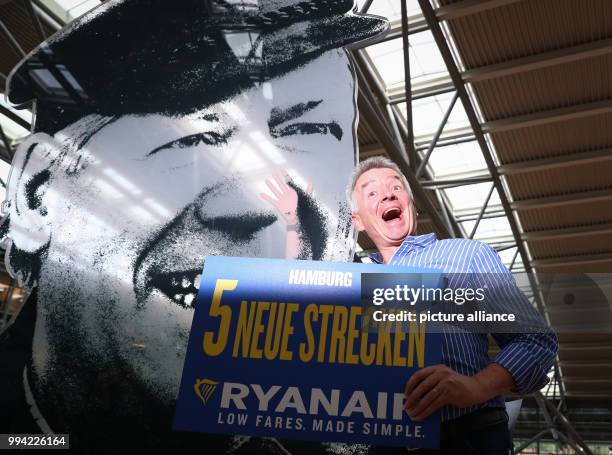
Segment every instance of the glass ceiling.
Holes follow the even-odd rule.
[[[56,16],[64,21],[65,24],[84,14],[102,2],[99,0],[41,0],[43,4],[49,8]]]
[[[401,16],[401,3],[397,0],[374,0],[369,8],[368,13],[380,15],[386,17],[391,21],[400,20]],[[408,16],[419,15],[421,11],[417,0],[407,0],[407,8]],[[365,0],[357,0],[357,3],[360,10],[363,6]]]
[[[29,133],[29,131],[4,115],[0,115],[0,124],[9,142],[13,148],[25,138]],[[7,181],[10,168],[10,165],[0,158],[0,201],[5,199],[5,185]],[[9,107],[5,100],[4,93],[0,92],[0,105],[8,109],[19,117],[31,123],[32,117],[30,110],[16,110]],[[0,146],[4,149],[4,144],[0,142]]]

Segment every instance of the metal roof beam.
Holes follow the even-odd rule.
[[[41,42],[45,40],[47,37],[39,18],[35,11],[31,2],[31,0],[22,0],[23,5],[28,12],[32,21],[34,27],[38,35],[38,37]]]
[[[612,198],[612,189],[602,189],[604,190],[599,190],[571,193],[559,196],[551,196],[515,201],[510,204],[512,209],[517,210],[526,210],[539,209],[545,207],[565,206],[577,203],[594,202]]]
[[[43,0],[32,0],[35,6],[39,9],[54,22],[56,23],[61,27],[66,25],[65,21],[54,13],[50,8],[46,6]],[[45,19],[44,15],[42,19]],[[52,23],[48,25],[53,25]]]
[[[58,31],[63,27],[63,23],[60,23],[55,20],[44,11],[32,0],[32,5],[35,12],[38,16],[46,25],[54,31]]]
[[[505,212],[501,209],[493,210],[489,209],[483,214],[482,219],[489,219],[496,218],[505,217]],[[469,221],[476,221],[478,218],[478,212],[470,215],[457,216],[457,221],[462,223]]]
[[[493,178],[488,174],[484,174],[479,176],[456,179],[451,179],[429,180],[420,181],[420,183],[424,188],[431,189],[437,188],[440,189],[449,188],[468,185],[490,182]]]
[[[31,124],[4,106],[0,105],[0,114],[4,115],[8,118],[21,126],[29,131],[31,130]]]
[[[535,241],[556,239],[588,236],[593,235],[608,234],[612,234],[612,223],[606,223],[608,224],[603,224],[588,226],[573,227],[531,232],[524,232],[521,237],[523,241]]]
[[[3,129],[1,125],[0,126],[0,138],[8,156],[11,161],[14,154],[14,151],[8,138],[5,134]]]
[[[541,268],[565,266],[576,265],[589,264],[607,262],[612,262],[612,253],[600,253],[596,254],[572,256],[568,256],[546,259],[533,259],[531,262],[532,267],[537,268]],[[564,351],[567,353],[568,347],[564,346]],[[588,350],[594,349],[589,345]]]
[[[471,127],[462,127],[453,129],[445,128],[439,139],[438,147],[466,142],[476,141],[477,139]],[[417,150],[426,150],[429,146],[434,137],[435,133],[415,137],[415,145],[417,146]]]
[[[438,15],[433,9],[429,0],[418,0],[419,4],[444,61],[451,79],[457,90],[474,134],[481,150],[500,200],[502,206],[507,217],[513,236],[516,240],[524,264],[528,272],[530,271],[529,258],[525,246],[520,240],[520,231],[509,201],[504,189],[494,160],[491,151],[485,138],[475,110],[467,91],[465,84],[457,67],[446,39],[440,25]],[[452,5],[456,8],[459,4],[459,9],[454,12],[472,14],[488,8],[500,6],[510,1],[497,0],[482,2],[484,1],[463,0],[465,1]],[[452,17],[453,12],[446,10],[446,17]],[[540,299],[538,299],[538,306],[543,310]]]
[[[433,80],[415,84],[412,85],[412,100],[416,100],[450,92],[455,90],[453,83],[448,77],[441,77]],[[389,100],[391,104],[399,104],[406,101],[406,94],[403,83],[400,85],[392,86],[387,89]]]
[[[0,34],[4,36],[6,41],[9,45],[9,46],[17,56],[20,59],[26,56],[26,53],[21,46],[14,36],[1,19],[0,21]]]
[[[609,113],[612,113],[612,99],[544,111],[531,114],[515,116],[487,122],[482,124],[482,129],[484,133],[493,133],[529,127],[582,118]]]
[[[471,135],[466,137],[457,139],[450,140],[442,138],[440,140],[436,145],[436,148],[445,147],[464,143],[473,142],[477,139]],[[417,151],[427,150],[428,145],[423,145],[416,148]]]
[[[415,149],[414,138],[412,98],[409,46],[409,23],[407,9],[407,0],[401,0],[402,47],[404,70],[404,88],[406,95],[406,101],[407,115],[401,119],[399,115],[395,116],[392,106],[388,104],[387,109],[389,113],[389,117],[394,126],[394,132],[399,142],[404,141],[404,147],[407,153],[410,167],[413,171],[417,169],[417,153]],[[398,128],[400,124],[406,125],[406,137],[402,138]],[[420,172],[416,170],[416,178],[419,178]]]
[[[363,75],[370,89],[369,91],[379,100],[382,105],[386,105],[389,104],[389,100],[381,78],[376,69],[371,59],[365,49],[359,49],[352,52],[356,65]]]
[[[555,168],[559,168],[573,166],[581,164],[589,164],[604,161],[612,160],[612,148],[605,148],[596,150],[581,152],[576,152],[564,155],[538,159],[534,160],[529,160],[508,164],[501,165],[498,169],[501,174],[506,175],[511,175],[537,171],[548,170]]]
[[[385,150],[379,143],[375,144],[367,145],[363,146],[359,146],[359,155],[363,158],[367,158],[372,156],[383,155],[385,154]]]
[[[440,20],[451,20],[479,13],[491,9],[516,3],[521,0],[464,0],[459,2],[440,7],[435,11],[436,17]]]
[[[420,13],[416,15],[410,16],[408,18],[408,35],[419,33],[424,31],[428,29],[427,23],[424,18]],[[377,41],[377,43],[390,41],[398,38],[402,37],[402,27],[401,20],[396,20],[391,23],[390,31],[388,33],[382,40]]]
[[[466,217],[474,217],[478,215],[482,206],[473,206],[460,209],[456,209],[455,212],[458,221],[466,221]],[[502,205],[498,203],[494,204],[489,204],[489,208],[484,215],[494,213],[501,215],[505,213]],[[476,218],[471,219],[475,220]]]
[[[541,53],[499,63],[476,68],[468,70],[462,73],[462,77],[465,82],[475,83],[490,79],[503,77],[520,73],[578,61],[584,59],[605,55],[612,52],[612,39],[607,39],[547,52]]]
[[[12,160],[10,156],[9,157],[9,153],[5,148],[5,147],[1,141],[0,142],[0,160],[1,160],[9,164],[11,164]]]

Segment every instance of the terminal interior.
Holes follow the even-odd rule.
[[[383,41],[351,52],[357,74],[359,119],[358,134],[360,160],[379,155],[387,156],[399,165],[411,184],[418,209],[418,234],[433,232],[440,238],[474,238],[494,247],[534,306],[542,310],[559,337],[560,349],[547,386],[531,396],[507,396],[507,400],[523,399],[513,434],[516,453],[612,453],[612,219],[612,3],[608,0],[357,0],[358,10],[388,18],[392,28]],[[0,91],[12,68],[29,52],[63,26],[101,3],[97,0],[0,0]],[[10,107],[0,92],[0,199],[4,194],[15,149],[28,135],[34,118],[31,110]],[[9,323],[27,299],[27,290],[10,276],[3,261],[0,265],[0,329]],[[359,237],[355,261],[368,262],[368,253],[375,253],[374,244],[364,235]],[[537,277],[535,285],[524,277],[530,272]],[[490,353],[494,356],[498,349],[491,340]]]

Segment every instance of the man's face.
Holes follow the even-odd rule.
[[[50,183],[49,193],[55,195],[56,209],[48,212],[53,227],[47,260],[43,265],[39,287],[39,301],[52,313],[55,305],[73,305],[79,312],[91,350],[107,351],[112,336],[112,346],[140,377],[155,387],[158,397],[170,401],[176,398],[202,265],[206,255],[285,257],[286,224],[272,206],[259,195],[270,191],[265,181],[285,170],[300,189],[312,182],[314,191],[312,199],[298,191],[302,199],[309,199],[301,215],[320,232],[302,246],[307,257],[313,257],[313,244],[323,242],[317,259],[348,260],[352,242],[343,195],[344,185],[355,163],[354,125],[355,120],[354,81],[345,52],[331,51],[297,71],[252,88],[230,100],[181,118],[158,115],[124,116],[98,130],[83,147],[83,169],[73,176],[58,171]],[[55,134],[60,141],[88,133],[82,124]],[[45,359],[42,355],[37,367],[45,369]]]
[[[413,201],[404,185],[403,180],[395,170],[388,168],[376,168],[364,172],[357,180],[353,194],[357,207],[357,212],[353,214],[353,223],[359,231],[365,230],[369,236],[378,248],[397,246],[403,241],[406,236],[414,232],[416,228],[416,213]]]

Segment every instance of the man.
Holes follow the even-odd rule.
[[[407,380],[405,408],[412,420],[422,420],[438,410],[442,412],[441,453],[479,453],[494,454],[509,453],[511,446],[502,394],[511,390],[524,394],[538,390],[548,382],[547,374],[553,363],[558,348],[556,337],[545,325],[519,290],[495,251],[484,243],[466,239],[437,240],[434,234],[415,236],[417,221],[415,205],[409,185],[397,165],[384,157],[373,157],[359,164],[347,189],[347,196],[352,205],[352,222],[358,231],[365,231],[377,247],[379,253],[372,256],[372,260],[379,263],[438,269],[449,279],[449,287],[480,288],[487,290],[489,310],[497,311],[512,310],[521,318],[521,322],[536,333],[528,333],[519,326],[510,328],[514,333],[491,333],[502,349],[492,363],[488,356],[487,333],[467,327],[449,327],[443,331],[443,364],[424,368]],[[403,449],[374,447],[372,453],[404,453]]]
[[[28,325],[19,319],[36,319],[30,358],[23,377],[24,392],[40,431],[70,432],[73,445],[93,451],[116,450],[127,445],[141,449],[193,445],[218,453],[231,449],[288,451],[277,442],[171,434],[172,419],[204,256],[208,255],[286,257],[284,237],[298,233],[299,245],[294,251],[299,258],[346,260],[351,257],[352,236],[342,180],[354,166],[356,117],[354,72],[344,46],[378,38],[389,26],[382,18],[354,14],[352,0],[303,1],[291,0],[185,0],[178,4],[164,0],[120,0],[106,2],[41,45],[10,75],[7,98],[17,106],[36,98],[35,132],[17,150],[8,187],[3,232],[11,242],[6,261],[20,282],[34,290],[16,324],[22,332],[8,331],[6,337],[28,339]],[[276,213],[266,180],[287,171],[286,183],[298,195],[288,213]],[[3,432],[21,432],[10,412],[3,421]],[[313,180],[314,194],[306,187]]]

